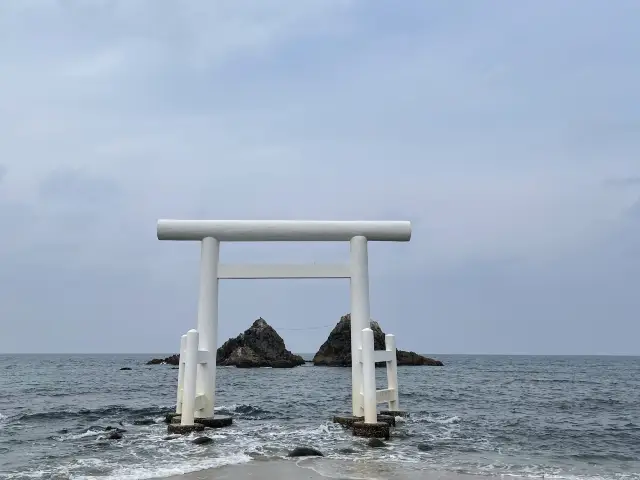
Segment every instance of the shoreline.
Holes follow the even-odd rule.
[[[266,459],[254,459],[246,463],[230,465],[162,478],[161,480],[324,480],[328,479],[337,480],[494,480],[498,477],[493,476],[457,473],[432,469],[404,469],[396,464],[368,460],[360,461],[339,460],[326,457],[305,457],[307,458],[289,459],[274,458]]]

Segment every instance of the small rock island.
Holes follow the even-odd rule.
[[[257,368],[261,367],[284,368],[290,368],[305,364],[304,359],[286,349],[285,343],[278,333],[262,318],[258,318],[247,330],[236,337],[228,340],[216,351],[216,364],[222,366],[235,366],[239,368]],[[164,364],[179,365],[179,355],[173,355],[168,357],[153,359],[146,364],[150,365]]]
[[[180,358],[179,354],[175,354],[168,357],[162,358],[155,358],[147,362],[147,365],[164,365],[162,364],[178,366],[179,364],[179,358]]]
[[[351,366],[351,322],[350,313],[343,316],[331,332],[328,338],[320,348],[313,358],[313,364],[317,366]],[[397,361],[398,365],[411,365],[444,366],[441,361],[420,355],[414,352],[404,351],[397,349]],[[374,333],[374,346],[375,350],[385,350],[385,335],[377,321],[371,321],[370,326]],[[375,366],[385,366],[383,361]]]
[[[286,349],[285,343],[278,333],[262,318],[258,318],[247,330],[236,337],[228,340],[217,350],[216,363],[221,366],[235,366],[239,368],[257,368],[261,367],[284,368],[290,368],[305,364],[305,360],[301,356],[297,355]],[[313,358],[313,365],[318,366],[339,366],[344,367],[351,366],[351,321],[350,314],[343,315]],[[399,366],[413,365],[438,366],[443,366],[443,362],[413,352],[397,350],[397,361]],[[370,326],[374,333],[374,349],[379,350],[385,350],[385,335],[377,321],[371,321]],[[146,363],[149,365],[167,364],[172,365],[179,365],[179,355],[172,355],[165,358],[156,358]],[[375,366],[385,366],[384,361]]]
[[[262,318],[257,318],[249,329],[236,337],[225,342],[217,351],[217,364],[223,366],[235,366],[239,368],[255,368],[259,367],[290,368],[305,364],[304,359],[286,349],[284,341],[276,331]]]

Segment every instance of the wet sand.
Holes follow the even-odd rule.
[[[327,478],[341,480],[363,479],[370,480],[495,480],[496,477],[460,474],[449,472],[426,469],[420,471],[417,465],[415,470],[406,470],[380,462],[366,462],[308,458],[303,459],[256,461],[244,464],[228,466],[181,475],[168,477],[164,480],[326,480]]]

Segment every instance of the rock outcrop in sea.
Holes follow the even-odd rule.
[[[322,345],[313,358],[313,364],[317,366],[351,366],[351,322],[350,313],[343,316],[331,332],[328,338]],[[414,352],[404,351],[397,349],[397,359],[398,365],[411,365],[444,366],[441,361],[420,355]],[[374,348],[377,350],[385,350],[385,335],[377,321],[370,321],[370,327],[374,333]],[[384,362],[375,365],[378,366],[384,366]]]
[[[217,364],[223,366],[234,366],[241,368],[272,367],[277,368],[289,368],[305,364],[303,358],[287,350],[284,341],[276,331],[262,318],[257,318],[249,329],[236,337],[228,340],[217,351]]]
[[[260,367],[289,368],[305,364],[304,359],[286,349],[285,343],[280,336],[263,318],[258,318],[247,330],[236,337],[228,340],[217,350],[216,359],[217,365],[224,366],[235,366],[239,368],[256,368]],[[146,364],[150,365],[164,364],[179,365],[179,355],[173,355],[166,358],[153,359]]]
[[[156,365],[163,364],[172,365],[176,366],[179,365],[179,356],[180,355],[176,354],[165,358],[155,358],[147,362],[147,365]]]

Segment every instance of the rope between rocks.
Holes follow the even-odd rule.
[[[294,327],[290,328],[284,327],[273,327],[276,331],[285,330],[310,330],[326,328],[335,326],[331,324],[330,324],[329,325],[325,325],[312,327]]]

